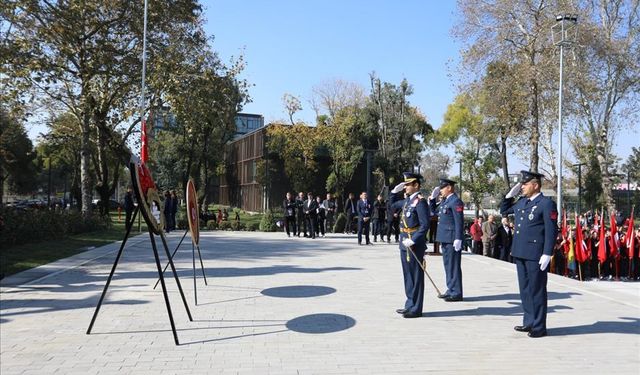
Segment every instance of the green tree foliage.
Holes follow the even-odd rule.
[[[120,169],[117,161],[129,161],[125,143],[134,128],[141,71],[143,3],[120,0],[69,2],[38,2],[17,0],[2,6],[2,18],[11,24],[4,47],[9,46],[9,63],[2,65],[2,76],[10,88],[9,92],[17,93],[20,84],[30,87],[38,102],[52,104],[53,108],[63,108],[75,117],[79,125],[82,209],[87,215],[90,211],[91,192],[95,186],[103,198],[114,190],[113,181],[117,181]],[[200,7],[196,1],[167,2],[161,1],[150,1],[148,41],[148,57],[157,64],[149,64],[149,74],[153,77],[155,65],[166,70],[173,61],[172,47],[178,44],[185,45],[193,38],[202,40],[200,22]],[[96,185],[91,187],[91,163],[94,163]],[[20,101],[26,94],[18,95],[13,100]],[[92,144],[96,144],[95,153],[91,152]],[[164,64],[156,62],[163,59]]]
[[[291,126],[276,124],[269,127],[267,131],[267,135],[268,139],[267,146],[270,152],[278,153],[284,164],[284,171],[292,185],[294,191],[311,191],[314,186],[311,186],[314,176],[318,170],[318,166],[316,158],[319,149],[323,144],[322,132],[319,131],[320,127],[310,127],[302,123]]]
[[[470,95],[464,94],[456,97],[455,102],[449,105],[444,116],[444,123],[436,133],[436,140],[446,144],[455,143],[456,152],[462,161],[463,169],[463,179],[462,183],[465,190],[469,192],[471,201],[476,206],[476,216],[482,205],[482,200],[485,196],[497,192],[494,180],[499,164],[497,152],[491,146],[492,134],[486,130],[489,125],[479,113],[480,106],[477,99]]]
[[[413,88],[405,78],[398,86],[387,82],[382,82],[373,72],[370,76],[371,84],[371,91],[367,104],[368,117],[365,121],[367,122],[367,133],[371,139],[364,145],[378,150],[376,165],[380,166],[384,173],[386,182],[390,176],[398,176],[406,170],[412,170],[418,161],[418,155],[422,150],[422,143],[432,136],[433,129],[426,119],[416,107],[411,106],[407,98],[413,94]]]
[[[326,187],[327,191],[335,191],[338,197],[343,197],[345,194],[345,187],[351,180],[356,168],[361,161],[364,153],[364,146],[362,141],[364,137],[363,131],[364,127],[362,109],[355,107],[346,107],[339,110],[332,119],[331,125],[318,127],[323,144],[329,152],[332,161],[331,166],[331,171],[326,182]]]
[[[4,195],[4,186],[8,186],[10,192],[19,193],[24,193],[29,192],[34,188],[33,184],[35,175],[35,166],[33,162],[36,155],[33,149],[33,146],[25,131],[24,127],[14,119],[5,111],[0,109],[0,206]]]

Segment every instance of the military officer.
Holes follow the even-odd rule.
[[[511,253],[516,265],[522,306],[524,311],[523,324],[513,327],[518,332],[528,332],[528,336],[534,338],[546,336],[547,292],[547,274],[557,234],[557,219],[558,215],[555,203],[540,192],[543,175],[528,171],[521,171],[520,181],[507,193],[500,206],[501,215],[515,214],[515,231],[513,239]],[[517,199],[514,198],[522,192],[523,197]]]
[[[356,210],[358,217],[358,244],[362,246],[362,235],[364,234],[367,246],[371,244],[370,239],[370,225],[372,210],[372,206],[368,199],[368,195],[366,192],[362,192],[360,196],[360,200],[358,201]]]
[[[401,207],[399,217],[401,232],[400,236],[401,240],[399,245],[404,281],[406,300],[404,308],[396,310],[397,313],[402,314],[404,318],[416,318],[422,316],[424,291],[424,275],[421,266],[426,248],[426,233],[429,227],[430,216],[429,209],[425,200],[419,196],[421,175],[406,172],[404,176],[404,181],[395,186],[390,195],[390,202],[392,207]],[[400,200],[399,193],[404,190],[406,196],[405,200]],[[410,253],[414,253],[415,257]]]
[[[440,178],[440,184],[432,192],[429,198],[431,209],[438,217],[438,222],[436,236],[435,240],[441,244],[442,254],[446,278],[447,292],[438,296],[448,302],[463,301],[462,273],[461,268],[461,252],[463,244],[464,234],[463,224],[464,208],[464,202],[456,195],[454,186],[456,182],[445,178]],[[439,195],[442,198],[439,204],[435,202]]]

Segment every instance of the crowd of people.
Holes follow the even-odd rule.
[[[572,227],[565,219],[559,228],[551,261],[550,272],[556,274],[583,280],[640,280],[640,261],[632,261],[640,256],[640,229],[629,228],[633,225],[633,220],[622,216],[618,211],[607,220],[596,212],[589,211],[578,216]],[[468,229],[471,239],[471,251],[476,254],[490,257],[513,263],[511,248],[514,231],[514,223],[503,217],[500,224],[496,223],[493,215],[489,215],[488,220],[483,222],[483,217],[477,217]],[[579,223],[580,235],[576,232]]]

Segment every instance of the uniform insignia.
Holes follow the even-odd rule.
[[[456,206],[456,212],[463,212],[464,210],[464,206],[460,205],[458,206]]]
[[[550,212],[550,216],[551,220],[557,220],[558,215],[557,211],[553,210]]]
[[[534,216],[532,212],[528,217],[530,221],[533,220]]]

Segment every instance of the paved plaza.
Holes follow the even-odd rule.
[[[404,305],[400,258],[397,245],[358,246],[355,237],[339,234],[317,239],[287,239],[283,233],[237,232],[202,232],[201,247],[208,282],[207,286],[199,273],[197,283],[198,306],[194,304],[191,243],[188,236],[176,256],[176,264],[193,319],[190,323],[173,278],[166,277],[169,295],[181,345],[175,346],[160,286],[154,290],[157,273],[148,235],[138,235],[129,241],[91,335],[85,333],[116,254],[117,243],[2,280],[0,299],[0,374],[222,374],[419,374],[423,373],[476,374],[604,374],[640,374],[640,283],[580,282],[550,274],[549,293],[548,337],[533,339],[511,328],[521,323],[521,311],[514,265],[467,253],[463,255],[464,302],[448,303],[437,298],[434,288],[426,282],[424,318],[404,319],[394,311]],[[444,289],[442,258],[430,255],[427,268],[440,288]],[[167,239],[172,251],[183,233],[172,232]]]

